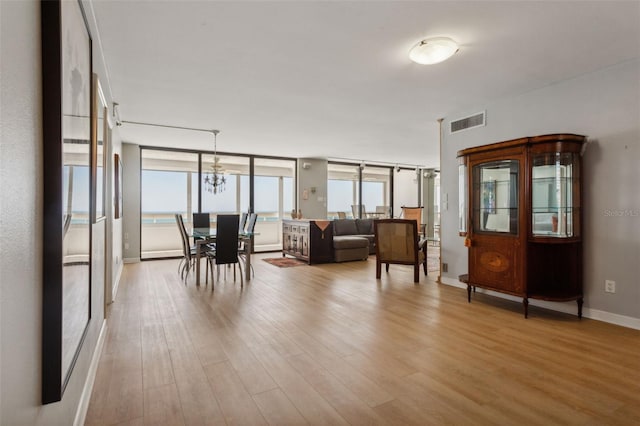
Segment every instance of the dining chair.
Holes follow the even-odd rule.
[[[383,262],[386,266],[386,272],[389,272],[389,264],[397,264],[412,265],[414,268],[414,282],[419,283],[419,267],[422,263],[425,275],[427,275],[426,246],[426,240],[419,238],[417,224],[415,220],[411,219],[382,219],[374,221],[374,229],[376,244],[376,278],[381,279],[381,266]]]
[[[63,237],[67,235],[66,234],[68,231],[71,223],[72,215],[73,214],[66,214],[64,215],[63,226]]]
[[[208,213],[193,213],[193,227],[196,228],[209,228],[210,226],[210,214]]]
[[[346,213],[341,211],[336,213],[338,214],[338,217],[340,219],[346,219]]]
[[[248,218],[247,225],[245,232],[252,235],[255,231],[255,226],[257,221],[258,213],[250,213]],[[247,248],[244,242],[239,246],[238,254],[245,264],[246,269],[246,256],[247,256],[246,252]],[[252,265],[250,265],[251,271],[255,276],[255,273]],[[253,236],[250,237],[253,238]]]
[[[243,233],[245,229],[247,222],[248,214],[249,213],[243,212],[240,218],[239,225],[239,229],[238,227],[239,233]]]
[[[212,291],[214,288],[213,269],[213,265],[216,265],[217,277],[219,280],[220,270],[220,265],[233,265],[234,282],[236,278],[236,272],[235,265],[237,264],[240,270],[241,286],[243,286],[242,266],[238,254],[238,243],[239,215],[217,215],[216,238],[215,250],[207,251],[208,260],[211,264],[212,280]]]
[[[190,246],[188,233],[187,233],[183,218],[181,214],[176,214],[175,218],[180,234],[183,252],[183,257],[178,266],[178,271],[182,279],[186,280],[191,269],[195,266],[197,253],[197,249],[196,246]],[[205,245],[201,246],[200,255],[201,258],[206,257],[209,249]],[[206,266],[207,276],[208,278],[208,271],[209,265]]]
[[[211,226],[210,223],[210,214],[208,213],[193,213],[192,216],[192,222],[193,228],[208,228]],[[198,238],[194,237],[194,245],[195,243]]]

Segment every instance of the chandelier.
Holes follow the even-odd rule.
[[[219,160],[217,156],[217,134],[221,132],[218,130],[211,130],[214,136],[214,158],[211,172],[205,174],[204,181],[204,185],[206,190],[211,193],[215,194],[220,193],[225,189],[226,179],[223,174],[222,169],[218,162]]]

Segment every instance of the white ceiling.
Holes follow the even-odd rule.
[[[121,120],[220,130],[218,151],[297,157],[323,157],[435,166],[439,164],[437,119],[460,110],[489,104],[494,100],[515,95],[640,57],[640,2],[579,2],[514,2],[284,1],[226,1],[92,1],[109,77],[107,88],[120,106]],[[125,124],[119,128],[123,141],[145,145],[212,150],[211,134]],[[447,35],[460,43],[460,50],[451,60],[432,66],[412,64],[407,51],[422,38]]]

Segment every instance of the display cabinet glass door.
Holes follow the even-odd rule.
[[[518,250],[522,243],[518,224],[521,204],[520,177],[524,158],[517,158],[491,161],[470,159],[470,167],[472,174],[471,186],[472,190],[470,204],[472,208],[471,219],[469,257],[469,278],[479,285],[514,294],[523,294],[522,250]]]
[[[519,162],[515,160],[505,160],[479,164],[473,167],[474,196],[473,213],[474,229],[478,232],[493,232],[518,234],[518,174]]]
[[[579,226],[580,193],[578,189],[579,175],[577,154],[569,152],[559,153],[554,152],[535,155],[532,161],[531,210],[532,214],[531,221],[532,236],[540,236],[562,238],[578,236]]]

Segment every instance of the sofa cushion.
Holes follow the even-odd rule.
[[[358,230],[356,225],[356,221],[352,219],[337,219],[333,221],[334,235],[338,236],[343,235],[351,235],[358,234]]]
[[[339,236],[335,237],[333,241],[334,249],[339,250],[343,249],[366,248],[368,251],[369,245],[369,239],[365,238],[353,236]]]
[[[368,235],[372,235],[374,234],[374,230],[373,219],[356,219],[355,222],[356,222],[356,226],[358,230],[357,234]]]

